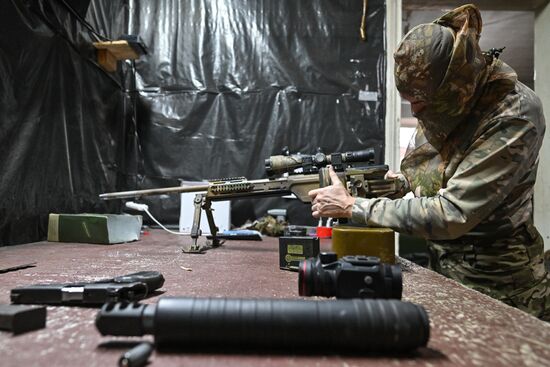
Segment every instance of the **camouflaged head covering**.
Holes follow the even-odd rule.
[[[454,36],[451,30],[440,25],[431,23],[433,24],[422,24],[412,29],[401,42],[394,56],[396,63],[396,85],[400,93],[414,98],[416,100],[429,101],[434,99],[437,89],[441,84],[445,75],[450,62],[454,41]]]
[[[396,63],[396,84],[401,93],[426,102],[426,107],[415,116],[420,120],[417,129],[401,165],[401,169],[416,196],[435,196],[440,188],[445,187],[445,170],[449,161],[449,157],[456,153],[462,140],[461,131],[471,129],[478,121],[472,118],[472,111],[487,92],[486,84],[491,81],[496,84],[500,83],[500,77],[493,72],[496,64],[481,52],[478,42],[482,26],[482,21],[478,9],[473,5],[465,5],[449,12],[430,24],[421,25],[415,28],[405,36],[395,55]],[[490,103],[499,98],[500,94],[489,96]]]
[[[396,64],[395,72],[396,86],[401,93],[425,102],[427,106],[416,115],[427,139],[436,149],[441,147],[449,135],[469,113],[476,101],[487,74],[487,63],[478,43],[482,27],[482,20],[478,9],[473,5],[464,5],[444,15],[430,24],[423,24],[414,28],[404,37],[394,56]]]

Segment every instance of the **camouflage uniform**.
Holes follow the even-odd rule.
[[[394,56],[396,61],[396,84],[401,93],[427,102],[427,107],[418,113],[419,125],[401,165],[401,171],[415,197],[410,199],[356,199],[352,216],[354,221],[374,226],[381,226],[428,239],[432,268],[441,273],[466,285],[543,319],[550,320],[550,279],[543,266],[543,240],[532,223],[533,207],[532,200],[539,153],[545,129],[541,104],[534,92],[518,81],[515,72],[503,62],[480,51],[478,41],[482,23],[478,8],[467,4],[450,12],[432,23],[418,26],[406,35]]]
[[[283,235],[285,229],[288,225],[287,221],[279,222],[277,219],[270,215],[266,215],[250,224],[245,224],[244,228],[252,230],[256,230],[265,235],[271,236],[278,237]]]

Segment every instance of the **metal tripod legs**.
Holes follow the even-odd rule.
[[[196,194],[194,200],[194,212],[193,223],[191,231],[191,246],[187,249],[182,249],[183,252],[188,253],[204,253],[207,249],[220,246],[220,241],[216,236],[218,232],[218,228],[215,224],[212,212],[211,201],[207,198],[205,193],[200,194]],[[199,245],[198,240],[202,233],[200,228],[201,214],[201,210],[205,211],[212,237],[212,241],[206,241],[204,245]]]

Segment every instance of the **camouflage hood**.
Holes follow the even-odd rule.
[[[422,24],[412,29],[403,39],[394,56],[396,63],[396,85],[399,91],[427,104],[426,108],[416,116],[423,128],[429,141],[435,146],[439,145],[458,125],[466,117],[473,106],[485,81],[487,70],[486,60],[479,47],[478,42],[482,26],[481,15],[474,5],[465,5],[444,15],[430,24]]]
[[[461,130],[470,130],[480,123],[478,112],[481,103],[489,97],[493,103],[495,98],[502,98],[515,87],[515,76],[503,71],[507,66],[501,62],[483,54],[478,43],[482,27],[482,20],[478,9],[473,5],[464,5],[444,15],[430,24],[423,24],[414,28],[404,37],[394,56],[396,63],[396,85],[400,93],[425,102],[426,107],[416,115],[419,121],[414,143],[403,160],[401,169],[411,184],[413,189],[418,196],[433,196],[444,184],[444,172],[450,155],[455,153],[462,137]],[[500,91],[498,95],[488,95],[495,87]]]

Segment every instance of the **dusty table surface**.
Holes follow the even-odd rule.
[[[41,242],[0,248],[0,269],[37,261],[36,267],[0,274],[0,303],[10,303],[9,292],[14,287],[40,283],[90,281],[145,270],[161,271],[166,280],[163,289],[164,295],[177,296],[266,298],[298,298],[297,273],[279,270],[278,239],[266,238],[262,241],[231,241],[202,255],[184,254],[180,249],[190,240],[185,236],[176,236],[153,229],[138,242],[113,245],[101,245]],[[368,356],[324,354],[292,355],[240,352],[153,353],[149,366],[422,366],[550,366],[550,325],[531,316],[411,263],[403,262],[403,299],[423,305],[430,315],[431,337],[428,346],[406,356]],[[102,337],[93,326],[97,309],[88,308],[48,306],[47,328],[15,336],[0,330],[0,366],[115,366],[120,356],[135,339]],[[159,300],[157,295],[144,301],[151,304]],[[331,245],[324,241],[322,248],[328,249]]]

